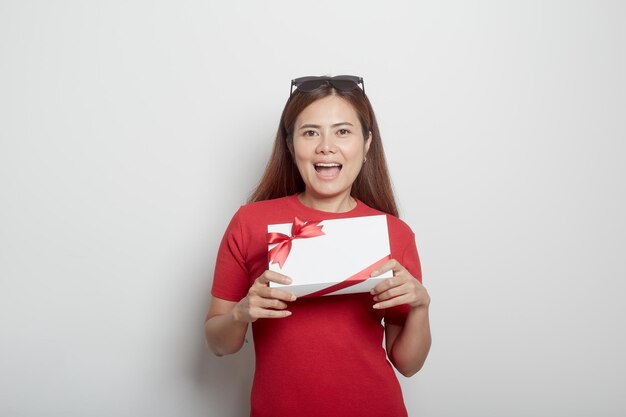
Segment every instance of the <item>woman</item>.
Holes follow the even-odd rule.
[[[428,312],[430,297],[421,283],[421,271],[413,231],[398,218],[377,123],[361,77],[338,76],[334,77],[304,77],[292,81],[292,91],[283,111],[272,154],[263,177],[248,204],[239,209],[228,226],[218,253],[210,307],[205,324],[206,339],[211,350],[219,356],[237,352],[243,345],[248,324],[252,322],[256,364],[251,400],[251,416],[407,416],[401,391],[389,360],[399,372],[408,377],[420,370],[429,351],[431,341]],[[287,288],[270,288],[269,283],[290,284],[291,278],[268,270],[267,224],[292,223],[295,216],[312,221],[374,215],[387,214],[392,259],[371,273],[373,277],[392,270],[394,274],[367,293],[297,299]]]

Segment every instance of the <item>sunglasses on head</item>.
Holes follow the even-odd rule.
[[[309,76],[297,78],[291,81],[290,98],[292,96],[294,88],[303,92],[311,92],[325,84],[329,84],[334,88],[341,91],[351,91],[357,88],[360,84],[365,95],[364,82],[362,77],[346,75],[340,75],[332,77],[324,76]]]

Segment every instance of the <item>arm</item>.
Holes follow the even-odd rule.
[[[287,317],[292,314],[287,309],[287,302],[295,301],[296,296],[286,291],[274,288],[269,288],[269,281],[285,284],[291,283],[291,279],[285,276],[272,271],[265,271],[253,284],[244,298],[238,302],[227,301],[213,296],[205,325],[205,336],[208,346],[215,355],[221,356],[238,352],[243,345],[248,324],[260,318],[282,318]]]
[[[403,325],[385,323],[386,348],[389,358],[399,372],[408,377],[412,376],[422,368],[428,354],[431,344],[431,337],[429,321],[429,312],[430,296],[421,283],[416,279],[397,261],[391,260],[376,271],[371,272],[373,277],[389,270],[393,270],[394,276],[377,285],[371,292],[376,303],[373,307],[377,309],[389,308],[397,305],[408,304],[410,309],[409,313]]]
[[[221,299],[216,297],[212,297],[208,315],[205,324],[205,336],[208,346],[215,355],[221,356],[238,352],[243,345],[248,326],[247,322],[236,321],[234,311],[238,303]]]
[[[386,348],[391,361],[399,372],[408,377],[412,376],[421,369],[428,355],[431,344],[431,336],[430,331],[428,306],[411,309],[404,325],[400,325],[385,323]]]

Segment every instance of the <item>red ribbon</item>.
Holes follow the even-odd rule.
[[[355,274],[349,277],[342,281],[328,287],[306,295],[300,298],[305,298],[321,296],[333,293],[340,290],[357,284],[365,281],[370,278],[371,272],[382,265],[386,262],[392,258],[389,254],[383,258],[362,270]]]
[[[269,257],[272,264],[278,263],[281,269],[282,268],[291,250],[293,239],[302,238],[309,238],[324,235],[322,228],[319,224],[322,221],[312,222],[305,222],[295,216],[293,224],[291,236],[275,232],[267,233],[267,243],[270,244],[278,243],[273,249],[269,251]]]

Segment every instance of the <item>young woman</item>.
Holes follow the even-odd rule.
[[[413,231],[399,219],[386,164],[378,126],[361,77],[351,76],[303,77],[292,81],[292,91],[282,114],[271,157],[263,177],[248,204],[241,207],[233,217],[224,235],[217,257],[211,303],[205,324],[206,339],[211,350],[219,356],[237,352],[242,347],[248,325],[252,323],[256,363],[251,399],[251,416],[382,416],[391,417],[407,415],[400,387],[390,362],[399,372],[408,377],[420,370],[428,354],[431,342],[428,312],[430,297],[421,283],[421,270]],[[291,278],[268,270],[267,224],[293,223],[295,216],[308,221],[314,221],[376,215],[386,213],[392,258],[372,273],[372,277],[393,270],[393,277],[385,280],[368,293],[306,298],[298,299],[285,288],[269,288],[269,282],[288,284]]]

